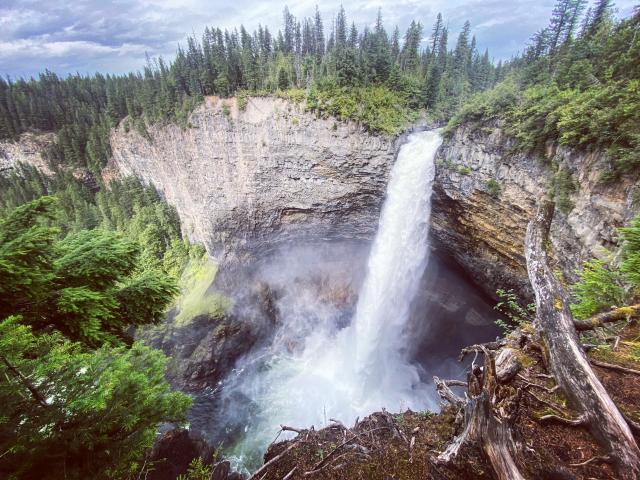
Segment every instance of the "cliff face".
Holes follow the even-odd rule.
[[[52,173],[46,161],[43,157],[43,153],[55,140],[55,134],[51,133],[43,133],[39,134],[33,133],[25,133],[20,136],[19,141],[14,142],[8,141],[0,141],[0,174],[7,173],[11,171],[20,163],[28,164],[36,167],[46,174]]]
[[[128,132],[121,126],[111,137],[115,167],[124,175],[133,174],[155,185],[178,210],[185,229],[190,237],[205,244],[210,253],[227,259],[251,251],[268,251],[291,239],[335,239],[368,238],[375,232],[378,216],[395,150],[393,139],[367,133],[359,127],[329,119],[319,119],[288,102],[272,98],[252,98],[241,112],[234,100],[209,99],[192,114],[190,121],[192,128],[183,129],[175,125],[150,127],[148,140],[133,130]]]
[[[459,128],[444,143],[437,156],[437,171],[433,202],[432,227],[434,236],[490,294],[500,287],[514,287],[525,294],[529,289],[523,246],[527,224],[535,211],[537,203],[549,191],[554,175],[552,168],[533,156],[512,153],[514,144],[499,128],[478,130],[463,126]],[[575,190],[570,196],[573,207],[569,213],[563,213],[556,209],[551,237],[556,255],[556,266],[567,281],[575,280],[575,271],[585,260],[606,255],[607,250],[616,248],[616,229],[638,214],[638,206],[633,206],[633,196],[637,189],[631,179],[625,179],[610,186],[599,181],[607,160],[600,154],[577,154],[562,148],[551,147],[547,153],[560,165],[571,171]]]

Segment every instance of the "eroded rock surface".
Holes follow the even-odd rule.
[[[36,167],[46,174],[52,173],[43,155],[44,151],[55,141],[56,136],[52,133],[23,133],[17,141],[10,141],[6,140],[0,141],[0,174],[6,174],[15,168],[20,163],[24,163]]]
[[[525,294],[530,293],[524,255],[524,240],[527,224],[534,214],[537,203],[550,189],[554,170],[535,156],[513,153],[514,144],[500,128],[476,129],[461,126],[444,143],[437,156],[437,170],[433,201],[432,232],[438,240],[487,292],[492,293],[498,288],[513,287]],[[616,229],[638,214],[638,206],[633,206],[633,197],[638,188],[631,179],[623,179],[612,184],[605,184],[600,179],[607,160],[600,154],[577,154],[562,148],[550,148],[548,154],[554,161],[571,171],[576,190],[570,197],[575,207],[568,213],[556,212],[550,238],[556,252],[562,252],[555,260],[557,268],[568,282],[575,280],[575,272],[585,260],[606,255],[608,249],[614,250],[617,246]]]
[[[209,98],[190,117],[191,128],[183,129],[177,125],[155,126],[149,129],[149,141],[133,130],[126,132],[122,126],[113,134],[111,140],[115,164],[122,175],[133,174],[156,186],[177,209],[190,238],[204,243],[210,253],[226,260],[243,254],[269,251],[291,239],[338,239],[369,238],[376,230],[378,217],[395,151],[393,138],[369,134],[358,126],[329,119],[320,119],[289,102],[273,98],[251,98],[243,111],[239,111],[235,101]]]

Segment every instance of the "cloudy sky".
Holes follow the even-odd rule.
[[[268,25],[273,32],[280,28],[283,8],[286,3],[260,0],[0,0],[0,75],[29,76],[47,68],[60,74],[104,72],[121,73],[139,69],[144,63],[145,53],[170,59],[186,35],[193,33],[200,35],[207,24],[231,29],[242,24],[251,31],[259,24]],[[341,3],[345,4],[349,21],[355,21],[359,28],[374,21],[377,10],[381,7],[386,26],[390,31],[396,23],[403,30],[412,19],[420,20],[429,32],[438,11],[442,13],[455,37],[464,20],[470,20],[480,48],[488,47],[494,59],[506,59],[520,50],[532,33],[546,24],[555,0],[354,0],[347,2],[336,0],[298,0],[289,4],[290,11],[299,18],[311,15],[318,3],[326,27],[331,24],[331,20]],[[638,0],[617,0],[619,15],[628,15]]]

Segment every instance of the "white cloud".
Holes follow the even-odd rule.
[[[199,36],[207,25],[230,29],[243,24],[250,32],[260,24],[265,25],[275,34],[282,24],[282,12],[286,0],[281,3],[268,0],[192,0],[79,0],[72,2],[65,0],[2,0],[4,6],[0,8],[0,74],[31,75],[46,68],[62,73],[99,71],[119,73],[141,68],[146,53],[171,57],[180,43],[193,32]],[[374,22],[378,8],[382,8],[383,19],[390,32],[397,24],[403,32],[413,18],[424,25],[424,37],[428,38],[437,13],[441,11],[450,30],[450,43],[454,43],[458,31],[466,19],[470,20],[480,48],[488,47],[494,58],[507,58],[517,52],[534,32],[546,24],[555,0],[355,0],[345,5],[349,22],[354,21],[359,29]],[[299,18],[313,15],[318,2],[326,28],[330,28],[333,17],[344,0],[301,0],[290,6],[291,12]],[[635,0],[617,0],[618,9],[626,16],[631,12]]]

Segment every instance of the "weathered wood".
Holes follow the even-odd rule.
[[[481,344],[477,344],[466,347],[461,350],[459,357],[459,361],[462,362],[466,356],[471,353],[475,353],[480,352],[484,349],[489,350],[497,350],[501,348],[506,345],[506,339],[502,338],[495,341]]]
[[[640,375],[640,371],[635,369],[628,368],[620,365],[603,362],[592,358],[589,359],[590,363],[599,367],[618,371],[635,375]]]
[[[433,378],[436,389],[440,397],[448,402],[452,405],[459,407],[462,407],[464,404],[464,400],[453,392],[450,388],[450,386],[467,386],[467,383],[461,381],[455,380],[441,380],[439,377],[435,376]]]
[[[542,335],[549,357],[550,369],[565,395],[597,440],[610,457],[620,479],[638,479],[640,475],[640,451],[627,424],[590,365],[587,357],[581,346],[573,317],[569,309],[569,303],[567,295],[553,273],[547,254],[548,236],[553,215],[554,204],[546,199],[540,206],[535,217],[528,225],[525,243],[525,253],[530,281],[536,297],[536,313],[535,326]]]
[[[586,320],[578,320],[574,319],[574,325],[577,331],[587,331],[595,328],[602,327],[609,323],[624,320],[636,319],[640,317],[640,304],[634,305],[624,307],[616,308],[608,312],[604,312]]]
[[[514,349],[510,348],[503,348],[499,353],[495,360],[496,368],[496,374],[497,378],[500,383],[506,383],[512,380],[521,368],[521,363]]]
[[[436,463],[445,464],[451,462],[458,454],[463,445],[470,444],[478,445],[492,467],[497,480],[524,480],[514,458],[518,456],[515,447],[516,443],[513,437],[508,419],[497,417],[492,404],[495,394],[497,383],[494,354],[482,346],[485,362],[482,390],[479,395],[471,397],[464,406],[465,420],[465,427],[463,431],[436,459]]]

